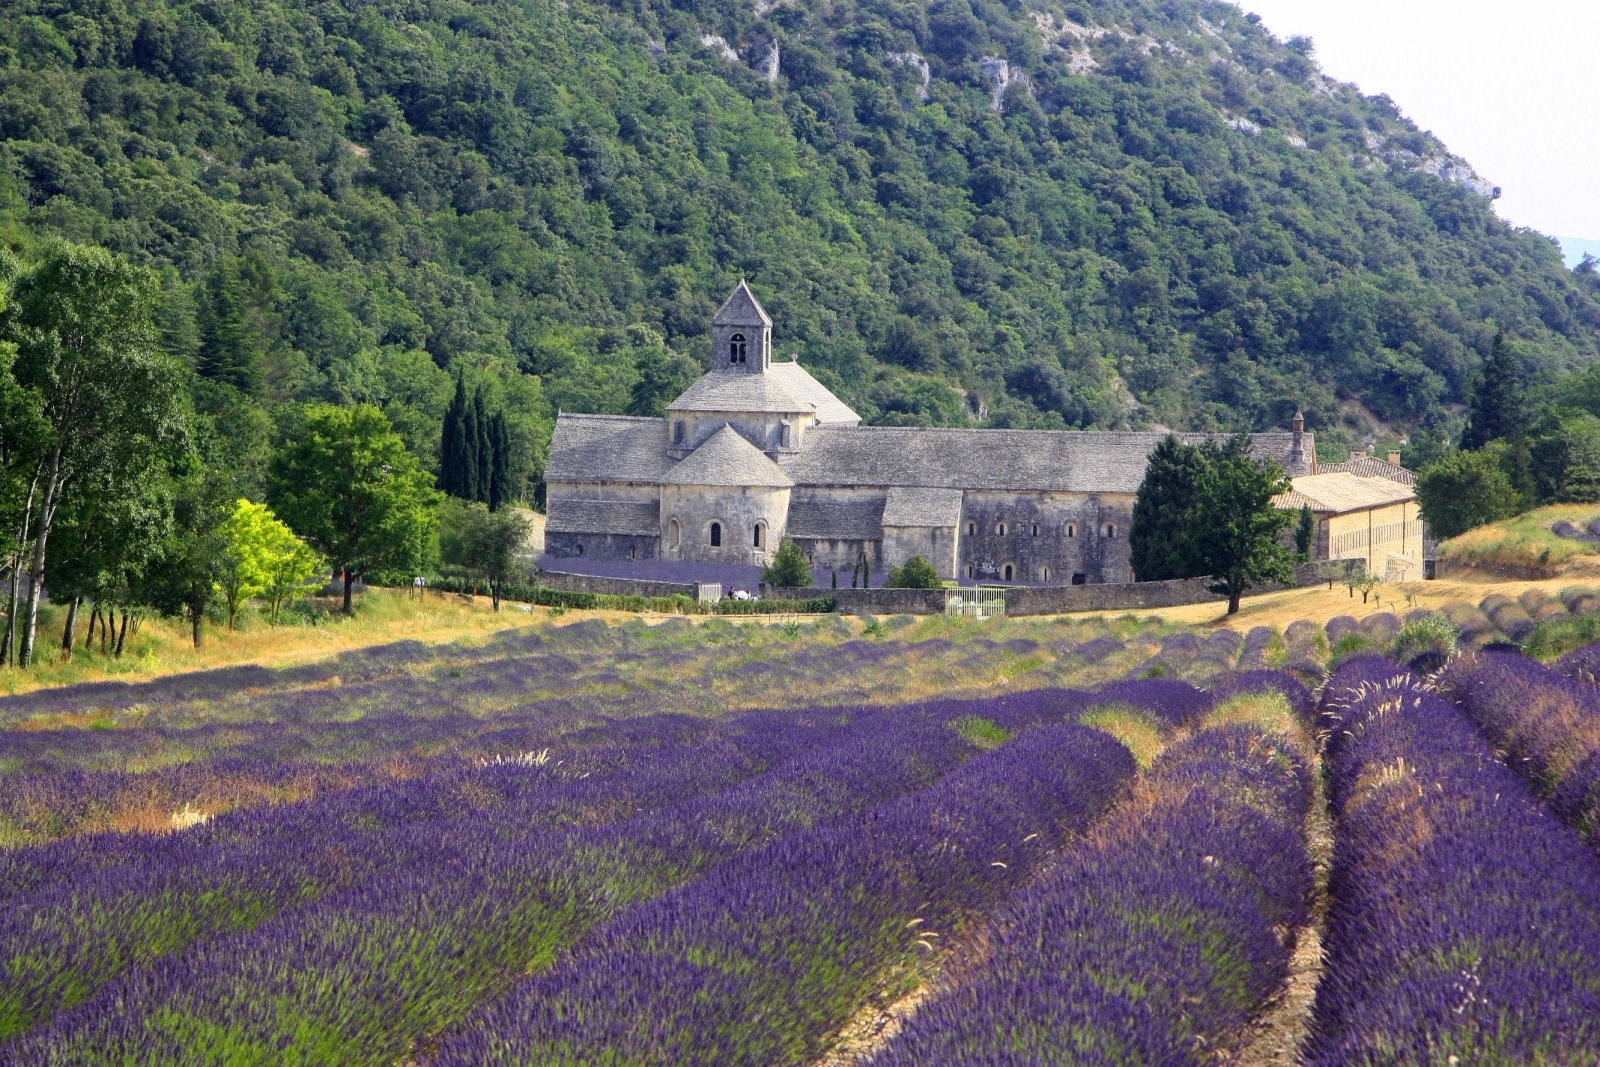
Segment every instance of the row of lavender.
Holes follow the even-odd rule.
[[[467,783],[419,781],[277,812],[239,814],[188,837],[142,838],[138,845],[108,850],[95,838],[61,844],[12,856],[12,872],[35,888],[8,901],[7,972],[17,977],[0,1016],[23,1034],[0,1054],[0,1063],[233,1061],[255,1049],[292,1045],[313,1062],[390,1062],[516,974],[541,967],[608,915],[798,831],[923,786],[973,751],[963,734],[980,737],[1072,715],[1097,699],[1080,693],[1037,692],[989,701],[796,717],[793,713],[744,716],[714,738],[649,746],[647,723],[608,753],[589,754],[585,777],[533,767],[482,768],[484,790],[499,793],[498,804],[462,804],[453,793]],[[1096,774],[1129,759],[1119,745],[1097,734]],[[683,723],[665,724],[672,743],[683,739]]]
[[[1318,989],[1308,1063],[1332,1065],[1400,1065],[1466,1062],[1600,1064],[1600,859],[1546,811],[1454,705],[1427,689],[1413,673],[1379,657],[1365,657],[1341,665],[1321,699],[1330,800],[1336,826],[1324,977]]]
[[[93,830],[164,829],[175,810],[189,806],[206,814],[323,796],[342,790],[471,766],[482,760],[574,744],[573,736],[631,718],[678,712],[716,715],[793,695],[806,704],[897,703],[927,692],[930,671],[988,692],[999,674],[1029,688],[1123,674],[1116,664],[1144,653],[1117,640],[935,639],[913,642],[809,638],[792,642],[758,627],[691,627],[685,635],[657,627],[582,624],[515,634],[481,648],[439,651],[409,644],[345,658],[333,666],[278,673],[255,669],[226,671],[82,695],[71,689],[4,701],[11,715],[56,728],[0,729],[0,845],[47,841]],[[90,722],[110,729],[82,729],[83,715],[110,715]]]

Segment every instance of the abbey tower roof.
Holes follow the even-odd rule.
[[[742,278],[738,285],[725,301],[712,320],[714,325],[771,327],[774,323],[761,306]]]
[[[795,483],[763,453],[731,427],[725,425],[693,452],[670,468],[660,479],[663,485],[718,487],[789,487]]]

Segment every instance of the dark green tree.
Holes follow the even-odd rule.
[[[344,576],[344,612],[352,612],[352,587],[355,576],[377,570],[414,571],[424,565],[440,497],[379,408],[367,404],[346,408],[315,404],[305,409],[284,446],[274,456],[269,473],[268,500],[277,516],[328,556]]]
[[[1315,519],[1308,504],[1303,504],[1299,513],[1295,533],[1295,543],[1296,555],[1301,562],[1309,560],[1311,551],[1311,544],[1315,529]]]
[[[1201,462],[1201,472],[1188,505],[1172,504],[1181,509],[1182,519],[1176,523],[1176,545],[1171,555],[1178,577],[1212,576],[1216,581],[1208,588],[1228,597],[1228,614],[1236,614],[1244,590],[1265,581],[1289,581],[1293,570],[1293,552],[1282,542],[1282,532],[1294,522],[1294,513],[1273,507],[1273,498],[1291,487],[1278,465],[1250,458],[1248,435],[1238,435],[1221,444],[1209,441],[1197,446],[1178,446],[1196,450]]]
[[[1478,449],[1493,441],[1515,439],[1527,430],[1528,407],[1527,390],[1522,378],[1522,369],[1517,358],[1507,349],[1503,332],[1496,334],[1490,353],[1477,376],[1460,445],[1463,451]]]
[[[531,524],[524,514],[513,509],[489,510],[481,501],[455,505],[440,538],[440,555],[443,563],[459,568],[474,580],[482,580],[489,590],[494,610],[498,611],[504,585],[526,568]]]
[[[1153,450],[1135,500],[1129,534],[1130,564],[1136,578],[1141,581],[1157,581],[1194,575],[1185,573],[1176,555],[1185,526],[1187,510],[1198,495],[1201,480],[1206,470],[1205,455],[1199,448],[1182,444],[1175,435],[1169,434]]]
[[[1553,414],[1544,420],[1530,443],[1529,458],[1532,477],[1538,500],[1542,502],[1568,502],[1591,503],[1600,501],[1600,418],[1586,412],[1573,412],[1562,415]]]
[[[783,538],[769,565],[763,568],[762,582],[772,587],[783,588],[806,588],[811,584],[812,575],[801,550],[791,539]]]
[[[886,587],[903,588],[930,589],[941,588],[942,580],[934,566],[926,559],[919,555],[914,555],[898,567],[892,567],[886,582]]]
[[[1521,504],[1520,497],[1502,465],[1503,445],[1493,444],[1479,450],[1455,452],[1433,463],[1418,474],[1415,489],[1420,513],[1436,538],[1449,539],[1480,525],[1516,514]]]

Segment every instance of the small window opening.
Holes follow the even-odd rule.
[[[581,542],[575,545],[576,550],[576,554],[580,556],[584,555],[585,547]]]
[[[757,523],[753,528],[753,547],[759,548],[763,547],[764,541],[764,523]]]
[[[1116,538],[1117,534],[1117,528],[1115,523],[1108,522],[1103,524],[1101,532],[1103,537],[1110,539]]]
[[[747,342],[744,334],[735,334],[730,338],[729,347],[729,358],[731,364],[745,364],[747,354]]]
[[[669,546],[674,549],[680,548],[681,543],[681,527],[677,518],[672,518],[669,523]]]
[[[1003,569],[1003,580],[1009,582],[1013,580],[1013,566],[1009,564],[1006,564]]]
[[[1050,571],[1048,566],[1044,566],[1041,571],[1041,581],[1048,583],[1050,579]]]
[[[971,578],[975,578],[975,568],[974,564],[968,563],[965,569],[966,577]]]
[[[1074,573],[1071,578],[1071,584],[1075,586],[1086,584],[1086,575],[1082,573]]]
[[[1070,522],[1065,524],[1064,530],[1065,537],[1071,539],[1075,538],[1076,532],[1076,524]]]
[[[630,546],[629,551],[629,560],[637,560],[637,546]]]
[[[975,536],[976,532],[976,523],[969,521],[967,525],[967,529],[966,531],[969,536]]]
[[[998,536],[1005,537],[1007,530],[1006,523],[1002,521],[997,524],[996,531]]]
[[[1031,525],[1031,536],[1035,538],[1039,537],[1039,526],[1036,522]]]
[[[673,443],[681,443],[684,438],[684,423],[680,420],[675,420],[673,424]]]
[[[720,547],[722,543],[722,528],[720,523],[714,522],[710,525],[709,535],[709,539],[711,547]]]

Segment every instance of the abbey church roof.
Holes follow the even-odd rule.
[[[858,424],[860,416],[796,363],[774,363],[762,374],[733,374],[710,372],[691,384],[668,408],[668,412],[764,412],[786,414],[814,413],[818,424]]]
[[[789,487],[795,483],[763,453],[731,427],[725,425],[691,453],[668,470],[660,479],[664,485],[718,487]]]

